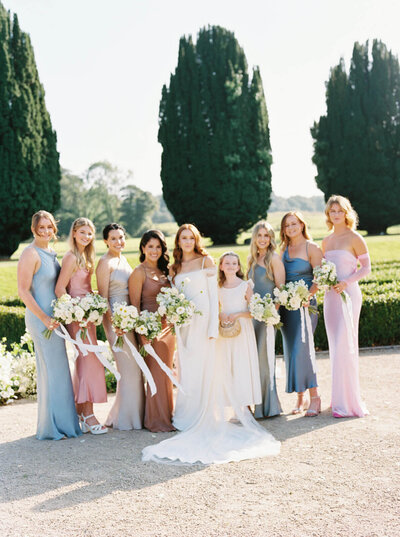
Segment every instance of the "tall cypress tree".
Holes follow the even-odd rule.
[[[381,41],[374,40],[372,48],[372,60],[370,60],[368,41],[364,46],[358,43],[354,45],[349,75],[346,74],[343,59],[337,67],[332,69],[326,92],[327,113],[316,122],[311,130],[314,141],[314,153],[313,160],[318,170],[316,181],[318,186],[324,193],[326,200],[332,194],[338,193],[348,197],[359,214],[361,228],[371,233],[385,232],[388,226],[400,223],[399,205],[400,201],[400,80],[398,60]]]
[[[2,231],[2,240],[0,244],[0,257],[9,257],[17,248],[20,242],[30,236],[30,220],[32,213],[40,209],[53,211],[59,206],[60,190],[59,182],[61,177],[58,152],[56,146],[56,135],[52,128],[50,117],[46,109],[43,88],[39,80],[32,47],[29,36],[20,29],[17,16],[11,21],[10,15],[0,2],[0,227]]]
[[[161,176],[165,201],[178,223],[191,222],[216,243],[229,243],[235,241],[238,233],[248,228],[259,219],[266,216],[271,194],[271,150],[269,138],[268,117],[259,69],[254,69],[250,81],[246,58],[233,33],[219,27],[209,27],[200,31],[195,45],[190,36],[180,38],[178,64],[175,73],[171,75],[169,87],[163,86],[160,106],[158,139],[163,148]]]

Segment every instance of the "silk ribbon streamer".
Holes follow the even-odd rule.
[[[184,390],[180,384],[175,378],[171,370],[161,359],[157,354],[154,349],[150,343],[144,345],[144,349],[145,349],[147,353],[155,359],[159,366],[166,374],[173,384],[184,394],[185,394]]]
[[[58,336],[65,340],[70,342],[74,348],[74,352],[73,361],[75,362],[79,355],[78,349],[80,350],[83,356],[87,356],[88,352],[93,352],[102,364],[105,367],[114,374],[117,380],[120,380],[121,376],[114,366],[110,363],[104,355],[106,353],[108,353],[108,348],[103,345],[96,345],[92,344],[89,334],[88,333],[88,337],[90,344],[84,343],[81,338],[81,330],[79,330],[76,336],[76,339],[71,338],[71,337],[65,328],[61,323],[59,326],[61,330],[61,333],[57,328],[53,330]]]
[[[350,295],[344,291],[342,298],[341,296],[342,309],[345,321],[348,338],[349,344],[349,352],[354,355],[355,352],[354,344],[355,334],[353,318],[352,303]]]
[[[125,342],[130,350],[137,364],[143,373],[149,385],[151,392],[152,397],[157,393],[157,388],[155,382],[151,373],[148,367],[143,358],[133,344],[129,340],[125,333],[123,337]],[[122,352],[128,354],[123,349],[116,346],[116,342],[118,338],[116,337],[115,341],[111,349],[115,352]]]
[[[270,381],[270,389],[272,390],[274,389],[275,367],[275,330],[273,325],[267,324],[266,329],[266,337],[267,357],[269,369]]]
[[[305,331],[307,330],[309,348],[309,352],[312,365],[313,373],[317,372],[316,371],[316,360],[314,342],[312,327],[311,320],[308,308],[300,307],[301,331],[301,341],[305,344]]]

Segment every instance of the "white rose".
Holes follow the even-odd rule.
[[[181,306],[179,307],[178,307],[176,311],[177,313],[177,314],[181,315],[181,314],[185,313],[185,308]]]
[[[85,312],[84,311],[80,306],[75,306],[73,310],[75,317],[78,321],[82,321]]]
[[[158,314],[159,312],[160,316],[162,316],[166,315],[167,310],[166,309],[164,305],[160,305],[158,309]]]

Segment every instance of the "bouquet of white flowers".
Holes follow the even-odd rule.
[[[137,333],[144,336],[150,341],[156,338],[160,334],[162,330],[162,326],[160,314],[157,312],[151,312],[144,310],[136,317],[134,329]]]
[[[53,314],[52,318],[59,323],[65,325],[70,324],[75,321],[79,322],[83,317],[83,311],[79,305],[80,297],[73,298],[68,294],[64,294],[57,299],[54,299],[51,304],[53,309]],[[49,339],[53,331],[49,329],[45,329],[43,333],[47,340]]]
[[[281,285],[279,288],[274,288],[275,302],[289,310],[295,311],[299,309],[309,302],[310,295],[309,290],[303,279],[296,281]],[[309,311],[316,313],[317,311],[315,307],[309,305]]]
[[[85,296],[80,298],[78,306],[83,312],[82,318],[78,321],[81,328],[83,328],[83,332],[82,339],[84,340],[87,335],[87,327],[89,323],[93,323],[96,326],[100,325],[102,322],[103,315],[107,312],[108,308],[108,300],[97,293],[89,293]]]
[[[252,294],[249,304],[249,311],[253,318],[268,325],[276,326],[279,328],[281,324],[280,321],[280,316],[272,299],[270,294],[266,294],[263,298],[258,293]]]
[[[336,267],[334,263],[323,258],[320,266],[315,267],[313,270],[314,277],[313,282],[317,284],[318,288],[324,290],[328,290],[332,287],[338,283]],[[348,293],[343,292],[340,295],[345,303],[348,296]]]
[[[135,327],[136,321],[139,314],[136,307],[131,305],[127,305],[125,301],[121,303],[114,303],[113,308],[112,323],[113,327],[117,328],[121,330],[126,333],[134,329]],[[115,344],[118,348],[122,348],[124,343],[123,336],[118,336]]]
[[[168,287],[162,287],[156,298],[157,302],[159,305],[158,312],[161,317],[165,316],[168,323],[173,325],[172,329],[174,333],[176,325],[180,327],[190,324],[192,318],[194,314],[201,314],[201,312],[197,310],[195,304],[186,298],[184,294],[175,287],[170,288]]]

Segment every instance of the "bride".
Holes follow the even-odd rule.
[[[186,297],[194,302],[201,315],[196,314],[189,326],[176,329],[180,380],[185,393],[178,392],[173,422],[175,427],[183,432],[158,444],[145,447],[142,453],[144,461],[192,463],[221,463],[278,454],[281,444],[268,432],[256,422],[247,408],[243,408],[235,401],[230,374],[222,358],[216,355],[215,342],[218,335],[218,302],[217,271],[212,259],[202,247],[200,233],[192,224],[184,224],[179,229],[175,238],[174,263],[171,268],[173,283],[184,293]]]

